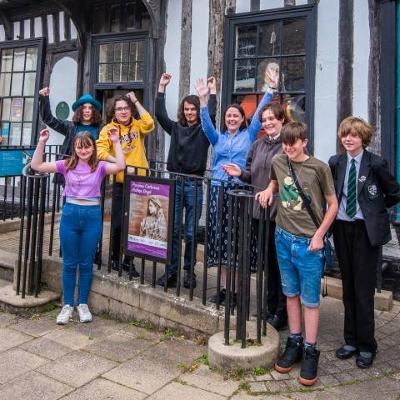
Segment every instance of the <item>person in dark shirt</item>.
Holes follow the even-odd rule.
[[[192,258],[192,244],[195,239],[196,228],[201,215],[203,191],[202,180],[195,177],[202,178],[206,170],[209,142],[202,130],[200,122],[199,111],[200,105],[198,96],[192,95],[187,96],[181,101],[178,114],[178,121],[171,120],[167,113],[165,103],[165,88],[170,83],[172,75],[168,73],[163,73],[160,79],[158,92],[155,107],[155,116],[162,127],[170,137],[170,145],[167,162],[168,172],[194,175],[194,177],[185,177],[182,182],[178,181],[176,189],[174,230],[173,241],[172,260],[168,268],[167,276],[163,275],[156,282],[164,287],[166,279],[168,287],[176,285],[178,264],[180,219],[185,209],[185,223],[184,227],[185,235],[184,272],[183,284],[185,288],[196,287],[196,277],[194,272],[191,279],[190,267],[196,263],[196,241],[194,245],[194,258]],[[216,104],[216,82],[214,77],[210,77],[207,83],[210,90],[210,96],[208,105],[212,118],[215,124]],[[197,220],[193,221],[195,214]]]

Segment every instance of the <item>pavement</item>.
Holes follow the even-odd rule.
[[[0,399],[15,400],[45,400],[66,399],[70,400],[143,399],[215,400],[230,399],[234,400],[339,399],[400,399],[400,303],[396,302],[391,312],[376,312],[376,333],[379,349],[375,363],[370,369],[362,370],[356,367],[354,358],[346,361],[337,360],[333,352],[341,343],[343,308],[340,301],[327,297],[322,300],[319,342],[321,353],[319,368],[319,380],[313,388],[305,388],[297,382],[299,367],[284,376],[275,371],[258,369],[246,373],[239,369],[227,372],[210,370],[207,364],[207,348],[203,337],[188,340],[171,330],[158,332],[138,321],[123,323],[104,316],[95,316],[92,323],[80,324],[76,316],[67,326],[57,326],[55,320],[59,307],[41,314],[15,315],[0,311]],[[283,346],[287,335],[286,330],[280,334]]]

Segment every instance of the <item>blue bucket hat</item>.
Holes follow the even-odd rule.
[[[86,103],[88,103],[92,105],[97,111],[101,112],[102,107],[100,102],[93,97],[93,96],[88,93],[87,93],[83,95],[72,104],[72,109],[74,112],[78,109],[77,108]]]

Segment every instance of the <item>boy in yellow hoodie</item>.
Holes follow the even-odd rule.
[[[115,129],[119,132],[121,146],[125,157],[126,164],[129,166],[148,168],[148,162],[146,156],[144,141],[144,137],[154,130],[154,121],[151,116],[141,104],[132,91],[125,95],[118,96],[114,99],[112,107],[113,120],[102,128],[97,143],[97,155],[99,160],[105,160],[111,162],[115,162],[115,152],[113,144],[109,138],[109,132]],[[122,170],[116,177],[116,184],[113,191],[112,198],[112,224],[111,228],[112,244],[112,268],[119,271],[119,260],[120,242],[121,238],[123,187],[124,174]],[[133,118],[133,111],[135,107],[139,114],[139,119]],[[139,276],[134,267],[133,269],[133,276]],[[122,268],[126,269],[130,267],[124,263]]]

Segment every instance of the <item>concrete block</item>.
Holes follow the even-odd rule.
[[[210,366],[226,370],[240,368],[246,370],[251,370],[256,367],[270,368],[276,360],[278,355],[280,342],[278,332],[269,325],[267,331],[267,336],[262,336],[262,345],[250,345],[245,348],[241,348],[241,343],[231,340],[229,345],[224,345],[224,333],[220,332],[210,337],[208,344],[208,355]],[[249,324],[248,337],[253,339],[256,337],[254,324]],[[230,337],[235,338],[235,331],[230,331]]]

